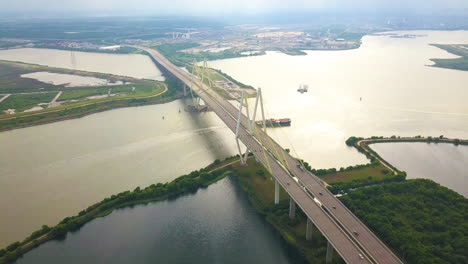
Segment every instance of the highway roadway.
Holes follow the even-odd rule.
[[[288,153],[262,130],[255,126],[255,133],[250,134],[248,129],[250,125],[246,116],[242,114],[239,138],[265,167],[269,169],[274,177],[328,240],[347,263],[402,263],[383,242],[382,242],[353,214],[335,197],[328,190],[320,179],[303,168],[298,166],[297,160]],[[235,133],[237,123],[238,109],[214,91],[197,79],[192,78],[190,74],[172,64],[157,51],[144,47],[137,47],[149,53],[155,61],[188,86],[191,86],[200,97],[226,124]],[[299,179],[299,183],[292,179],[291,173]],[[314,202],[315,197],[320,203]]]

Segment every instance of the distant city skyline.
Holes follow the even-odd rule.
[[[396,9],[412,11],[416,12],[422,9],[461,9],[468,8],[468,1],[463,0],[386,0],[287,0],[179,0],[68,0],[0,0],[0,12],[51,12],[64,11],[73,13],[88,12],[106,14],[118,13],[125,14],[145,13],[160,14],[174,14],[181,13],[204,14],[241,13],[252,14],[257,12],[270,11],[282,11],[316,9],[346,9],[375,11],[389,9]]]

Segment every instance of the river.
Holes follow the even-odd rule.
[[[360,49],[345,51],[308,51],[308,56],[292,56],[271,52],[266,55],[209,62],[211,66],[222,70],[242,82],[263,88],[267,117],[291,117],[292,127],[268,130],[276,140],[316,168],[339,167],[368,162],[364,156],[343,143],[349,136],[396,135],[406,136],[425,135],[468,138],[468,94],[466,90],[468,72],[427,67],[430,58],[454,58],[446,52],[427,43],[468,43],[468,31],[444,32],[416,32],[429,36],[411,39],[393,38],[386,36],[366,36]],[[115,193],[158,182],[169,181],[180,175],[205,166],[215,159],[235,154],[234,136],[213,113],[190,114],[183,111],[185,105],[182,100],[166,104],[113,110],[77,119],[0,133],[0,209],[9,212],[0,218],[0,247],[23,238],[44,224],[53,225],[66,216],[75,214],[89,205]],[[76,65],[78,69],[108,71],[114,67],[126,66],[124,73],[110,72],[137,77],[133,72],[147,72],[145,79],[161,75],[154,65],[141,62],[136,64],[127,63],[126,56],[138,56],[142,55],[90,54],[75,52]],[[0,51],[0,59],[20,60],[60,67],[72,67],[70,51],[60,51],[20,49]],[[309,93],[301,94],[295,91],[300,83],[309,83]],[[98,59],[84,64],[88,55]],[[92,65],[84,69],[79,65]],[[56,56],[49,52],[60,52]],[[41,59],[28,59],[37,56]]]
[[[407,171],[407,179],[423,178],[432,180],[461,194],[468,198],[468,189],[467,185],[468,177],[468,146],[456,146],[452,144],[442,143],[435,144],[419,143],[378,143],[369,146],[378,153],[383,158],[400,170]]]
[[[393,135],[408,136],[424,135],[437,136],[442,135],[455,138],[468,138],[468,72],[429,67],[431,58],[453,58],[458,57],[428,44],[431,43],[468,43],[468,31],[408,31],[396,33],[424,35],[428,36],[413,38],[392,38],[388,36],[364,36],[360,49],[341,51],[307,51],[307,56],[290,56],[276,52],[270,52],[266,55],[222,60],[209,62],[209,66],[219,69],[241,82],[262,88],[268,118],[280,118],[287,117],[292,119],[291,127],[270,130],[272,136],[283,146],[296,151],[297,155],[310,163],[313,167],[322,168],[347,166],[367,162],[364,157],[353,149],[346,146],[344,142],[349,136],[389,136]],[[301,83],[310,85],[308,93],[301,94],[296,91]]]
[[[44,224],[53,225],[66,216],[73,215],[90,205],[116,193],[126,190],[132,190],[138,186],[147,186],[154,183],[170,181],[179,176],[206,166],[216,159],[221,159],[234,154],[235,146],[234,136],[214,113],[192,114],[184,111],[185,103],[181,99],[167,104],[120,109],[94,114],[81,118],[0,133],[0,208],[9,211],[0,217],[0,247],[16,240],[22,239]]]
[[[83,52],[48,49],[25,48],[23,49],[18,49],[0,50],[0,59],[3,60],[17,61],[54,67],[94,72],[98,72],[117,75],[127,76],[137,78],[143,78],[157,80],[164,80],[164,78],[159,70],[153,63],[149,57],[141,54],[114,54]]]
[[[260,263],[278,264],[301,263],[296,254],[290,254],[287,246],[278,233],[263,220],[250,205],[243,191],[228,177],[200,191],[193,195],[187,195],[172,201],[159,202],[117,210],[108,216],[93,221],[75,233],[69,234],[65,240],[49,242],[30,252],[16,263],[20,264],[32,263],[36,264],[47,263],[141,263]]]

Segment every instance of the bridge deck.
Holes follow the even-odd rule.
[[[254,154],[263,165],[270,168],[274,177],[328,240],[347,263],[402,263],[368,228],[335,197],[328,190],[319,178],[307,171],[301,169],[296,166],[297,161],[278,144],[265,133],[259,129],[252,135],[248,132],[249,122],[246,116],[242,115],[242,125],[238,135],[240,139]],[[149,53],[155,61],[188,86],[192,86],[194,90],[200,97],[222,120],[234,133],[236,129],[238,109],[200,81],[191,77],[190,74],[172,64],[158,52],[152,49],[141,47],[137,47]],[[319,200],[324,208],[320,206],[307,194],[303,188],[291,178],[290,172],[299,179],[311,194]],[[362,260],[360,255],[365,256]]]

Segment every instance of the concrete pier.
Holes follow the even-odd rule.
[[[327,246],[326,259],[326,264],[331,263],[333,255],[334,249],[332,245],[331,246],[330,242],[327,242]]]
[[[275,184],[275,193],[274,202],[275,204],[279,204],[279,195],[280,187],[278,181],[275,179],[274,178]]]
[[[294,200],[292,199],[290,199],[289,215],[289,219],[294,220],[295,218],[296,204]]]
[[[309,218],[307,218],[306,233],[306,240],[310,240],[312,239],[313,223]]]

